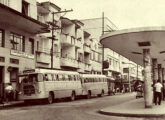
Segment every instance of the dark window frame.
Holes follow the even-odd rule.
[[[1,40],[1,43],[0,47],[5,47],[5,31],[2,29],[0,29],[0,33],[2,34],[1,38],[0,42]]]

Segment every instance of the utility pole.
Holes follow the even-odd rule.
[[[104,59],[104,45],[102,45],[102,74],[104,74],[104,65],[103,67]],[[102,35],[104,35],[104,11],[102,14]]]
[[[52,43],[51,52],[51,69],[53,69],[53,58],[54,44],[54,40],[57,40],[54,34],[54,32],[57,28],[56,24],[55,23],[55,17],[54,19],[55,14],[64,13],[73,11],[71,8],[71,10],[67,10],[56,12],[52,12],[52,23],[49,22],[49,24],[53,27],[51,28],[52,32],[52,36],[47,38],[52,39]]]
[[[138,79],[138,63],[137,65],[137,81]]]

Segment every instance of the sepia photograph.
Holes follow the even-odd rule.
[[[165,8],[165,0],[0,0],[0,120],[164,120],[165,118],[165,16],[164,12]]]

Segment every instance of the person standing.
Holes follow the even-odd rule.
[[[8,101],[13,99],[14,91],[12,86],[11,83],[8,83],[6,87],[5,87],[6,101],[7,103]]]
[[[154,86],[155,90],[155,97],[154,95],[155,99],[154,97],[155,103],[156,106],[157,104],[157,100],[158,98],[158,102],[159,106],[161,103],[162,91],[162,87],[163,87],[161,83],[160,84],[160,80],[157,80],[157,82]]]

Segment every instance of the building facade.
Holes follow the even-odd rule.
[[[81,20],[72,20],[63,16],[60,7],[50,2],[39,3],[35,0],[0,0],[0,93],[0,97],[4,97],[4,89],[7,83],[12,83],[14,90],[18,91],[19,85],[18,74],[27,69],[44,68],[48,68],[66,70],[76,71],[80,73],[102,74],[103,73],[108,76],[112,80],[123,78],[124,80],[126,73],[122,71],[124,68],[128,68],[128,66],[123,66],[123,62],[127,63],[127,60],[122,59],[122,56],[115,52],[109,49],[105,49],[100,43],[100,37],[103,33],[102,18],[91,19]],[[104,18],[104,32],[110,32],[118,29],[108,18]],[[127,77],[127,81],[134,78],[128,77],[131,76],[129,71],[129,75]],[[108,63],[108,65],[105,69],[103,65],[104,62]],[[139,80],[141,78],[138,76]],[[136,74],[133,76],[137,76]]]
[[[15,91],[16,90],[17,92],[18,88],[19,82],[17,78],[18,74],[22,71],[26,69],[34,69],[35,67],[35,56],[36,40],[36,36],[37,34],[47,32],[47,25],[37,21],[37,10],[36,1],[34,0],[0,0],[0,93],[1,97],[5,96],[4,95],[4,89],[7,83],[11,83]]]

